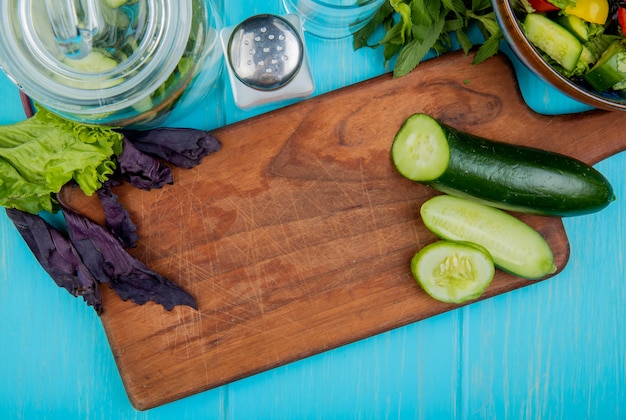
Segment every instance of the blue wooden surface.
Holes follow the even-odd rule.
[[[0,419],[215,419],[412,418],[611,419],[626,418],[626,296],[624,256],[626,239],[622,222],[626,216],[625,154],[621,153],[596,165],[615,186],[618,200],[601,213],[564,220],[571,247],[571,259],[562,273],[549,280],[447,313],[144,412],[137,411],[129,404],[101,324],[93,310],[56,287],[40,268],[3,212],[0,218]],[[350,40],[322,41],[307,37],[317,94],[387,72],[380,51],[352,51]],[[247,118],[271,107],[246,112],[235,108],[225,76],[218,90],[191,115],[173,120],[169,124],[211,128]],[[520,68],[519,78],[525,98],[535,111],[550,113],[573,112],[585,108],[560,95]],[[219,4],[225,25],[232,25],[255,13],[281,13],[280,1],[237,1]],[[24,119],[16,88],[0,75],[0,124]]]

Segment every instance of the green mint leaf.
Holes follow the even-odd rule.
[[[427,9],[423,8],[419,8],[412,7],[412,24],[417,27],[427,27],[431,25],[433,21],[431,16]],[[418,4],[417,0],[413,0],[415,2],[411,4]]]
[[[479,15],[469,12],[468,11],[468,16],[478,21],[479,25],[481,25],[483,30],[487,32],[490,35],[494,35],[500,33],[500,29],[495,17],[494,11],[483,15]]]
[[[399,44],[385,44],[384,47],[383,54],[385,61],[389,61],[390,60],[397,54],[398,54],[403,45]]]
[[[443,53],[450,51],[451,48],[452,50],[453,42],[452,37],[450,33],[441,31],[442,32],[438,40],[435,45],[436,46],[441,45],[442,50],[437,50],[438,52]]]
[[[466,55],[468,54],[473,45],[473,44],[467,35],[463,30],[459,29],[455,31],[455,33],[456,37],[459,44]]]
[[[454,13],[458,19],[466,15],[467,9],[463,0],[442,0],[442,5],[448,10]]]
[[[426,55],[431,50],[438,54],[442,54],[454,48],[451,36],[455,35],[461,49],[468,55],[473,45],[467,34],[472,26],[476,26],[486,41],[478,48],[475,61],[481,62],[497,53],[502,34],[496,21],[492,5],[490,0],[387,0],[383,5],[369,26],[356,33],[354,43],[355,49],[368,45],[367,41],[381,25],[385,32],[383,39],[372,47],[383,46],[384,61],[390,61],[397,53],[397,59],[394,70],[394,77],[402,76],[413,70]],[[528,0],[511,0],[516,2]]]
[[[411,0],[411,4],[413,13],[415,13],[419,10],[423,10],[424,12],[428,14],[428,19],[430,22],[434,22],[440,19],[440,14],[442,7],[441,0]],[[426,23],[424,20],[422,23]]]
[[[499,51],[500,41],[504,38],[499,34],[495,34],[489,38],[479,47],[473,60],[473,64],[478,64],[495,55]]]
[[[386,21],[392,17],[394,11],[389,2],[387,0],[377,11],[369,22],[362,28],[354,34],[353,44],[353,48],[355,51],[364,47],[375,47],[379,45],[370,45],[368,41],[379,26],[383,25]]]
[[[434,24],[423,33],[423,39],[414,38],[412,41],[405,45],[399,53],[394,72],[394,77],[399,77],[407,74],[412,71],[432,48],[440,37],[445,22],[442,15]]]
[[[441,39],[440,39],[433,45],[432,49],[436,54],[438,56],[442,55],[450,50],[450,46],[445,40]]]
[[[483,10],[491,9],[492,5],[491,4],[491,0],[472,0],[472,6],[471,10],[475,12],[485,11]]]
[[[464,22],[462,18],[456,18],[452,19],[446,20],[444,24],[443,33],[448,33],[463,29],[465,26]]]
[[[404,43],[411,34],[412,23],[411,9],[408,4],[404,3],[400,0],[390,0],[391,5],[397,14],[398,13],[400,15],[402,26],[401,37]]]
[[[404,26],[402,22],[397,22],[392,28],[388,30],[384,37],[380,42],[381,45],[388,44],[393,44],[402,45],[406,42],[403,36],[403,30]]]
[[[394,70],[394,77],[400,77],[409,73],[417,66],[427,52],[423,52],[423,44],[419,39],[414,39],[404,46],[399,52]]]

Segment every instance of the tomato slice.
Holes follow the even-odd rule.
[[[551,3],[547,0],[529,0],[530,5],[531,5],[536,12],[540,13],[544,13],[559,10],[559,8]]]
[[[626,8],[622,7],[618,8],[617,16],[618,22],[622,31],[623,34],[626,34]]]

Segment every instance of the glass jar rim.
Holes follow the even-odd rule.
[[[165,82],[176,67],[184,52],[190,33],[192,14],[192,0],[180,0],[174,3],[166,0],[146,0],[148,12],[147,23],[149,27],[136,52],[110,70],[92,74],[73,70],[68,65],[59,65],[38,36],[30,17],[34,0],[0,0],[3,10],[14,10],[17,14],[2,13],[0,28],[0,68],[27,94],[36,102],[59,111],[81,115],[112,113],[140,102]],[[99,86],[89,89],[81,86]]]

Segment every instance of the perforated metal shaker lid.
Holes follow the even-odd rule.
[[[235,76],[244,84],[254,89],[265,91],[278,89],[289,83],[296,75],[302,66],[303,58],[303,43],[298,32],[290,22],[280,16],[265,14],[254,16],[243,21],[234,29],[229,40],[227,51],[228,61]]]

